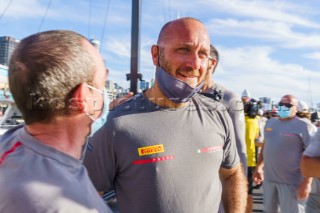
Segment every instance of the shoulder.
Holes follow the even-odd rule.
[[[1,203],[0,208],[0,212],[45,212],[48,210],[42,207],[45,207],[37,204],[43,203],[45,199],[42,192],[42,196],[37,196],[37,192],[43,191],[43,188],[40,187],[35,190],[33,186],[35,181],[31,181],[27,183],[26,181],[17,181],[13,176],[11,180],[7,177],[3,177],[3,175],[0,175],[0,186],[1,190],[0,197]],[[41,200],[41,202],[38,201]],[[49,204],[49,202],[46,203]],[[22,175],[24,174],[19,174]]]
[[[218,89],[222,90],[224,95],[224,97],[223,95],[224,99],[228,100],[235,99],[240,99],[239,95],[238,95],[234,92],[228,88],[220,84],[216,84]]]
[[[24,126],[25,125],[20,125],[18,126],[13,128],[9,130],[3,135],[0,138],[0,159],[4,153],[5,152],[14,148],[16,143],[19,142],[19,137],[20,132]]]
[[[136,94],[136,95],[130,98],[110,111],[108,115],[107,122],[115,118],[118,118],[126,115],[130,115],[139,113],[144,112],[155,106],[155,105],[150,102],[143,94]]]
[[[212,98],[205,96],[201,94],[196,93],[192,98],[193,104],[196,105],[197,108],[199,108],[199,110],[206,109],[204,110],[215,111],[226,111],[226,107],[221,103],[220,102],[215,100]]]
[[[277,118],[271,118],[266,121],[266,125],[272,125],[280,122],[281,121]]]

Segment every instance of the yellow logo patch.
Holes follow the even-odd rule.
[[[160,153],[164,152],[164,148],[163,144],[157,144],[159,145],[150,146],[139,148],[138,149],[139,156],[149,155],[153,154]]]
[[[266,128],[266,131],[272,131],[272,128]]]

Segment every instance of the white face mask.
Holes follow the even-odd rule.
[[[87,85],[89,88],[94,90],[102,94],[103,96],[104,101],[102,111],[99,117],[95,119],[88,113],[86,111],[86,115],[92,120],[90,133],[86,139],[86,141],[83,147],[82,153],[80,159],[81,162],[83,162],[85,155],[87,149],[89,144],[89,138],[93,136],[95,132],[97,132],[105,123],[107,119],[107,116],[109,112],[108,105],[109,107],[110,100],[106,90],[105,87],[103,91],[89,85]]]
[[[102,111],[99,117],[95,119],[88,113],[86,111],[86,115],[93,121],[91,125],[91,130],[89,136],[90,137],[92,137],[96,131],[97,131],[103,126],[107,119],[107,116],[109,112],[108,107],[110,102],[109,99],[106,89],[103,90],[105,91],[102,91],[96,88],[89,85],[86,86],[102,94],[103,96],[103,106]]]

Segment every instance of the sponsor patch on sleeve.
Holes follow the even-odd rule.
[[[266,131],[272,131],[272,128],[266,128]]]

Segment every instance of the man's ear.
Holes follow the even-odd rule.
[[[69,101],[69,107],[70,111],[79,111],[83,112],[85,107],[84,106],[84,102],[86,102],[86,96],[88,88],[86,87],[86,83],[80,83],[75,89],[70,100]]]
[[[217,64],[217,60],[215,59],[210,59],[211,61],[211,65],[213,68],[214,70],[216,68]]]
[[[155,66],[160,66],[158,65],[159,59],[159,46],[155,45],[152,45],[151,50],[151,52],[153,63]]]

